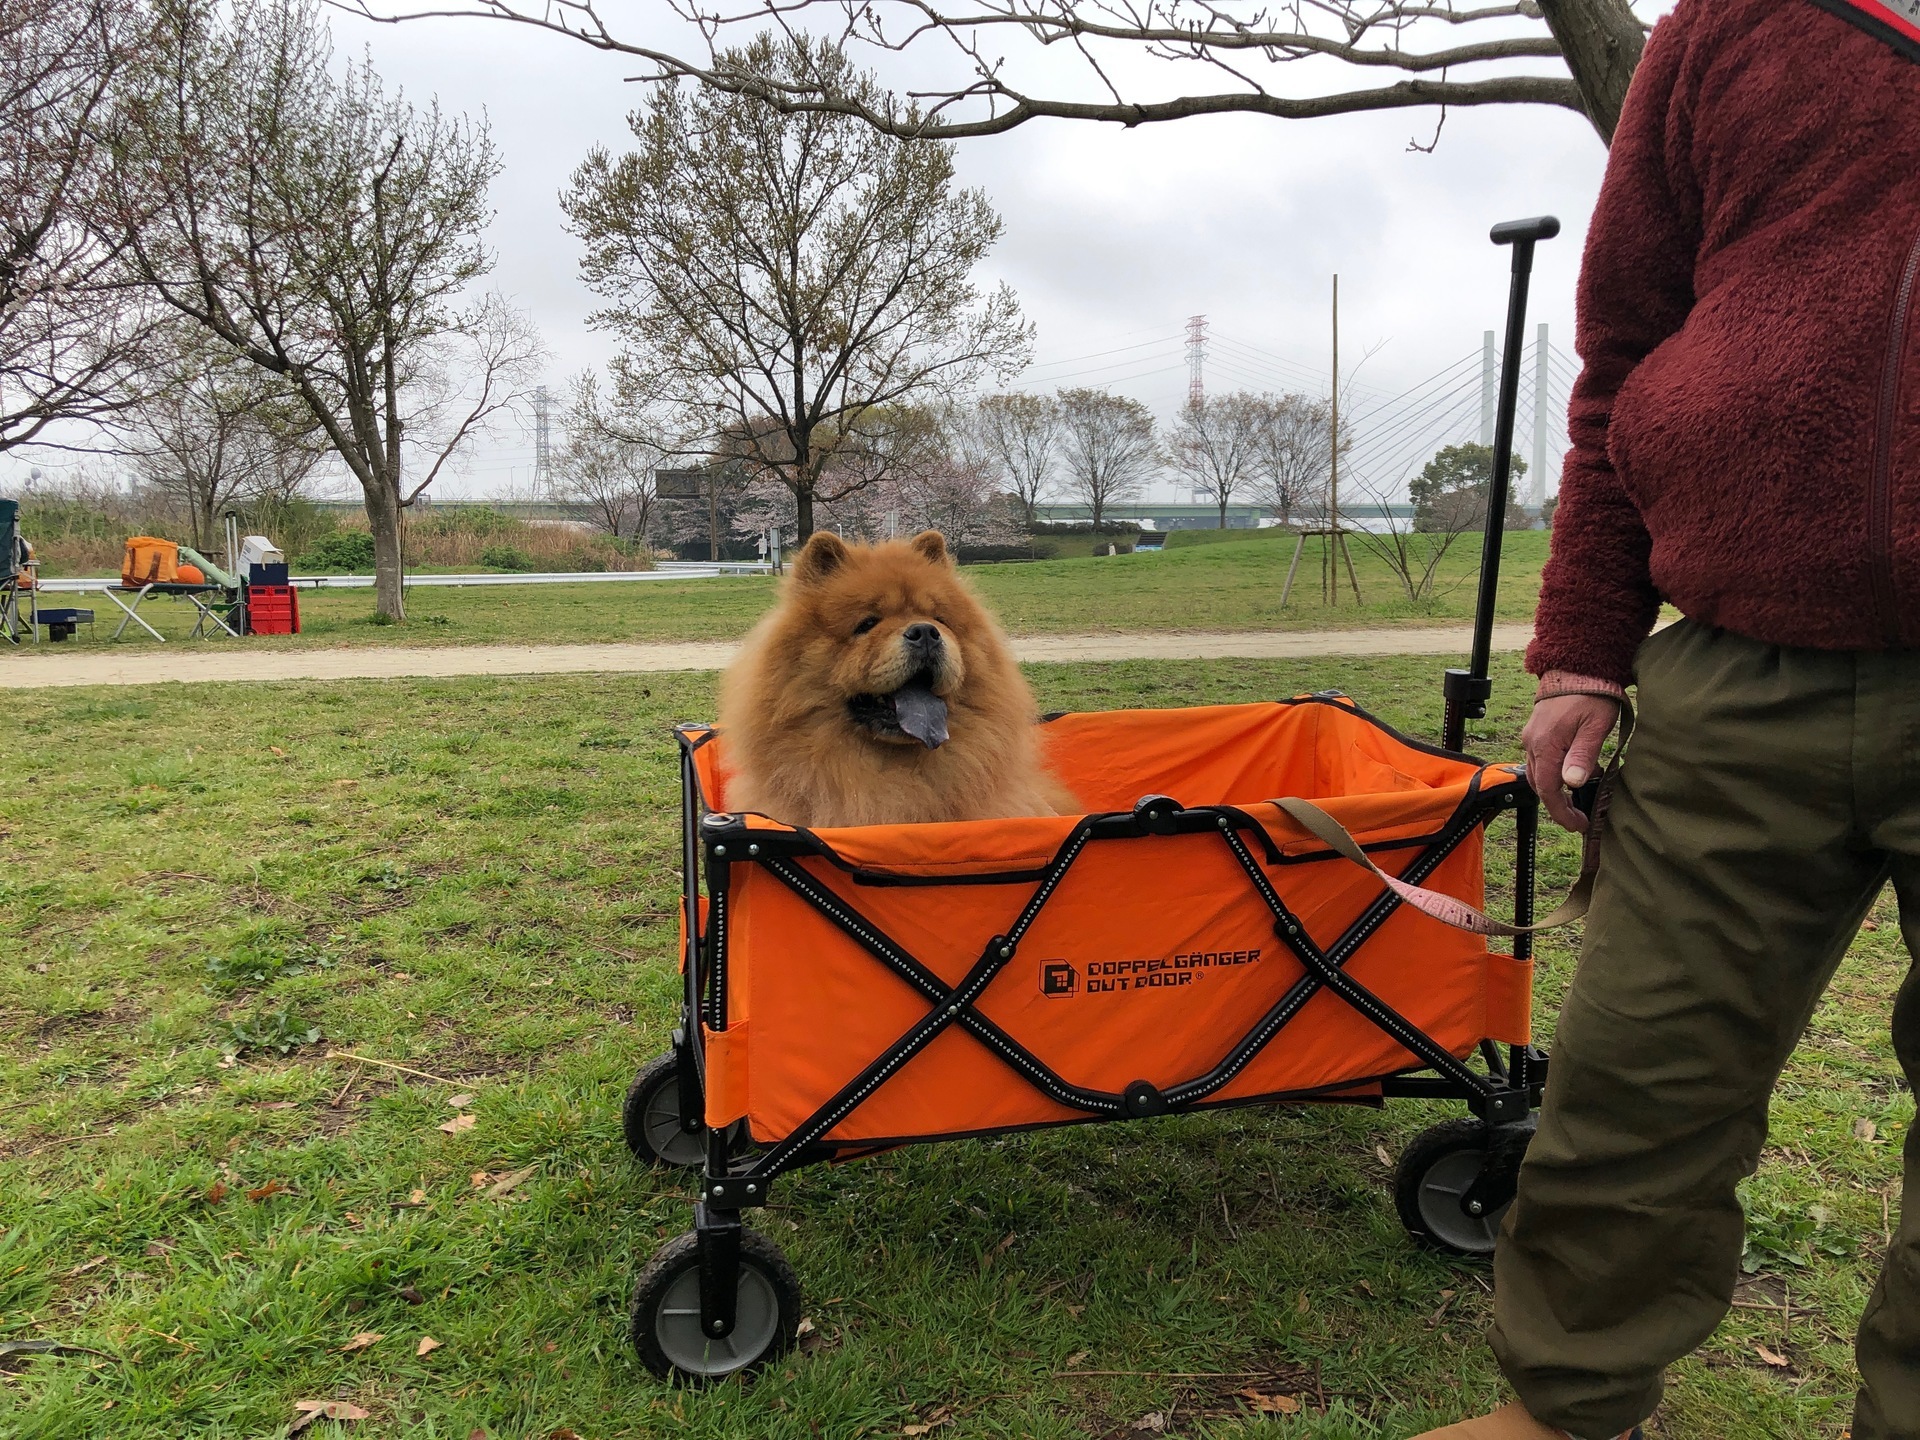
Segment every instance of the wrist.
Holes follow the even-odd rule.
[[[1535,699],[1536,705],[1546,700],[1572,696],[1589,696],[1611,700],[1622,705],[1627,697],[1624,687],[1613,681],[1566,671],[1550,671],[1541,676]]]

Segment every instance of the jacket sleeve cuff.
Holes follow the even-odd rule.
[[[1626,699],[1624,686],[1611,680],[1554,669],[1541,676],[1534,703],[1550,699],[1576,695],[1592,696],[1622,702]]]

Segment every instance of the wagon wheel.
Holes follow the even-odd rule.
[[[1417,1242],[1443,1253],[1473,1257],[1491,1256],[1509,1201],[1477,1216],[1462,1209],[1461,1200],[1487,1164],[1489,1128],[1479,1119],[1468,1118],[1441,1123],[1421,1133],[1403,1151],[1395,1176],[1395,1205],[1403,1225]]]
[[[802,1306],[798,1279],[778,1248],[755,1230],[743,1229],[740,1236],[735,1326],[727,1336],[712,1339],[701,1327],[698,1237],[693,1231],[681,1235],[661,1248],[637,1276],[632,1307],[631,1337],[641,1362],[656,1376],[706,1382],[756,1369],[789,1350],[796,1338]]]
[[[705,1161],[706,1141],[704,1129],[690,1130],[682,1127],[680,1111],[680,1082],[677,1058],[671,1051],[647,1062],[629,1088],[622,1109],[623,1132],[629,1148],[642,1162],[686,1168],[698,1167]]]
[[[671,1051],[648,1062],[631,1085],[622,1106],[623,1135],[631,1152],[644,1163],[683,1168],[700,1168],[706,1159],[706,1130],[685,1130],[680,1120],[678,1064]],[[727,1128],[731,1153],[738,1156],[755,1148],[744,1119]]]

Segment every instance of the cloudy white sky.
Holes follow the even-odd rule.
[[[961,177],[989,194],[1006,223],[986,278],[1007,280],[1037,327],[1037,363],[1018,385],[1107,384],[1170,416],[1187,392],[1182,333],[1191,314],[1210,319],[1209,388],[1295,389],[1323,395],[1328,387],[1330,282],[1340,275],[1343,370],[1350,374],[1347,408],[1382,433],[1397,422],[1412,443],[1382,461],[1396,472],[1446,438],[1475,438],[1477,360],[1406,402],[1391,400],[1480,351],[1482,332],[1502,323],[1508,256],[1485,239],[1492,221],[1545,212],[1563,219],[1563,237],[1540,248],[1532,316],[1552,327],[1556,411],[1572,369],[1572,292],[1586,223],[1606,154],[1586,119],[1561,109],[1493,107],[1449,113],[1435,154],[1408,149],[1433,137],[1434,112],[1408,111],[1291,123],[1246,115],[1190,120],[1132,130],[1047,120],[959,145]],[[605,363],[615,340],[586,324],[594,299],[576,279],[577,245],[564,230],[555,196],[591,146],[621,147],[644,87],[625,81],[642,66],[527,27],[473,19],[425,20],[390,27],[336,12],[331,21],[340,50],[368,50],[384,76],[418,100],[436,93],[449,109],[487,113],[505,165],[494,191],[495,284],[533,314],[552,352],[547,377],[557,394],[572,374]],[[531,428],[514,422],[476,448],[436,492],[446,497],[524,491],[532,476]],[[659,0],[614,0],[605,8],[627,37],[699,50]],[[924,75],[924,61],[878,56],[881,78],[905,89]]]

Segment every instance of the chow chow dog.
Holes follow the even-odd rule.
[[[757,625],[723,678],[719,721],[724,735],[725,805],[729,810],[758,812],[796,826],[820,827],[949,821],[1073,813],[1073,797],[1044,771],[1034,700],[999,627],[960,577],[939,532],[929,530],[911,539],[852,546],[830,532],[816,532],[796,556],[776,607]]]

